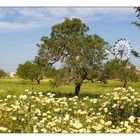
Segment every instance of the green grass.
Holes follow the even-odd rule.
[[[51,84],[50,84],[49,80],[45,80],[41,81],[40,85],[35,82],[29,81],[30,80],[16,79],[12,79],[8,78],[10,79],[0,79],[0,97],[10,94],[15,95],[20,95],[25,93],[25,89],[27,89],[35,91],[52,92],[61,95],[65,96],[63,95],[66,94],[70,94],[74,93],[74,84],[71,84],[66,86],[62,86],[58,88],[52,88]],[[84,82],[81,88],[81,95],[85,94],[92,95],[96,95],[104,93],[111,92],[115,87],[119,87],[123,85],[123,83],[114,81],[111,81],[107,83],[109,84],[98,83],[100,82],[91,83],[89,82]],[[135,90],[139,92],[140,90],[140,82],[134,83],[135,82],[131,82],[127,84],[135,89]]]

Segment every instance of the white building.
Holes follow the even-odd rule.
[[[13,78],[16,76],[16,72],[10,72],[10,77]]]

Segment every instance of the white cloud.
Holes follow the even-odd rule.
[[[134,9],[132,8],[82,8],[84,9],[80,8],[76,8],[78,9],[75,9],[75,15],[77,16],[84,17],[88,19],[88,18],[92,18],[94,20],[95,18],[95,20],[99,18],[100,20],[103,19],[114,20],[114,19],[116,20],[129,19],[128,15],[129,16],[133,14],[134,14]]]
[[[56,23],[57,22],[59,22],[66,17],[75,17],[80,18],[85,21],[94,20],[92,21],[99,20],[105,20],[103,19],[110,20],[129,20],[130,17],[129,16],[134,14],[134,9],[132,8],[0,8],[0,29],[6,30],[28,30],[38,28],[49,25],[52,25]]]
[[[5,30],[3,29],[11,30],[15,30],[16,29],[17,30],[22,29],[23,30],[27,30],[37,28],[43,25],[40,23],[35,22],[23,23],[10,22],[0,21],[0,29],[1,29]]]

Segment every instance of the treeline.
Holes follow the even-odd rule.
[[[126,81],[132,81],[136,82],[139,81],[140,77],[140,70],[139,73],[134,64],[129,62],[126,70],[125,65],[126,61],[119,62],[121,61],[117,59],[113,59],[111,60],[106,62],[102,68],[102,69],[100,72],[100,74],[95,71],[93,71],[93,79],[89,80],[92,82],[97,81],[101,81],[102,83],[106,83],[109,81],[107,80],[111,80],[124,81],[126,77],[127,78]],[[20,64],[17,69],[17,76],[18,76],[25,79],[29,79],[32,81],[37,81],[38,85],[42,79],[48,78],[53,79],[55,85],[58,86],[59,86],[60,82],[62,83],[62,79],[63,79],[65,72],[65,68],[57,69],[53,67],[50,68],[44,72],[40,66],[30,61],[26,61],[24,64]],[[67,82],[64,84],[68,84],[68,80]]]
[[[129,62],[128,65],[127,70],[125,67],[125,61],[120,62],[118,59],[113,59],[109,61],[108,60],[105,64],[104,62],[104,68],[103,66],[99,76],[97,75],[99,74],[94,71],[93,72],[94,77],[99,77],[95,79],[91,79],[91,82],[97,81],[96,80],[100,81],[103,83],[107,83],[109,79],[110,80],[113,80],[122,81],[127,77],[127,81],[132,81],[136,82],[140,80],[140,71],[136,69],[135,65]],[[23,64],[19,64],[18,69],[17,67],[16,77],[19,77],[24,79],[28,79],[32,81],[36,80],[38,84],[39,84],[41,80],[46,78],[53,79],[54,82],[52,83],[55,84],[57,86],[59,86],[60,82],[64,75],[63,75],[65,70],[62,68],[56,69],[55,67],[51,67],[47,70],[45,72],[43,71],[41,66],[36,64],[35,63],[30,61],[27,61]],[[8,75],[4,70],[0,69],[0,75],[1,79],[3,77],[9,76]],[[127,76],[125,74],[126,70],[127,72]],[[65,83],[68,84],[68,83],[69,82]]]

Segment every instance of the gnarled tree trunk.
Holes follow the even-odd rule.
[[[81,83],[77,84],[76,83],[75,90],[75,95],[78,96],[80,92],[81,84]]]
[[[126,88],[127,86],[127,79],[125,78],[123,87]]]
[[[40,80],[36,79],[37,83],[40,84]]]

